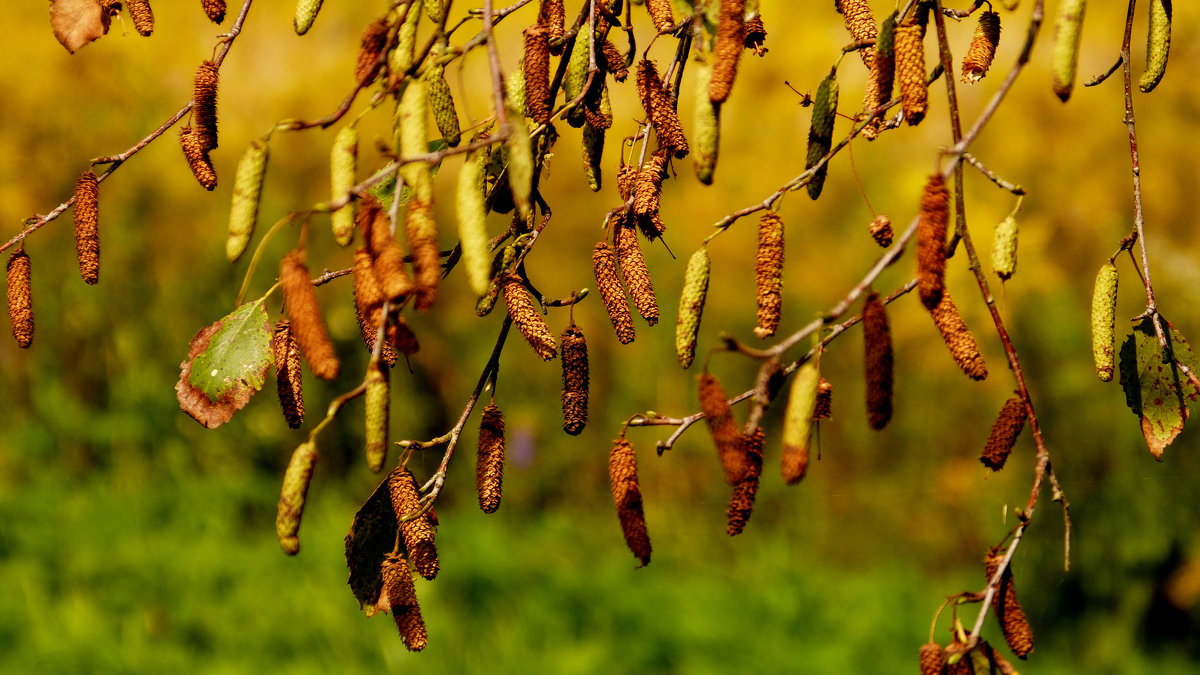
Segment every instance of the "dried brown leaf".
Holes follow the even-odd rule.
[[[49,11],[52,31],[57,40],[71,53],[75,53],[81,47],[105,35],[108,31],[111,19],[107,11],[102,8],[99,0],[52,0]]]

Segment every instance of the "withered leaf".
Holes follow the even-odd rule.
[[[381,605],[380,598],[383,585],[382,568],[384,562],[397,546],[398,525],[392,505],[389,488],[390,476],[381,483],[356,514],[345,540],[345,551],[349,575],[348,582],[354,595],[367,615],[371,616],[377,611],[388,611],[391,605],[385,600]]]
[[[1161,461],[1165,449],[1180,434],[1189,415],[1188,405],[1200,397],[1200,390],[1182,371],[1178,364],[1182,364],[1194,372],[1196,368],[1195,357],[1187,340],[1164,319],[1164,331],[1169,338],[1165,354],[1159,342],[1151,318],[1146,318],[1136,325],[1121,347],[1120,354],[1120,380],[1130,409],[1140,418],[1143,435],[1152,456]]]
[[[101,7],[100,0],[51,0],[50,17],[52,31],[57,40],[71,53],[75,53],[81,47],[105,35],[108,31],[111,19],[109,12]]]
[[[181,363],[181,373],[176,389],[181,409],[207,428],[214,428],[228,421],[263,385],[272,357],[270,338],[273,331],[266,314],[263,299],[243,305],[229,315],[200,330],[191,340],[187,360]]]

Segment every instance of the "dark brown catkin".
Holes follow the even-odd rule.
[[[1005,639],[1013,653],[1024,660],[1034,649],[1033,634],[1027,618],[1018,600],[1013,579],[1011,563],[1003,573],[995,594],[992,607],[997,618],[1001,625]],[[1000,549],[990,549],[985,558],[985,580],[988,584],[993,579],[1003,560],[1005,552]]]
[[[945,654],[941,645],[935,642],[929,642],[921,647],[918,654],[920,671],[921,675],[942,675],[945,670]]]
[[[281,319],[275,326],[271,345],[276,368],[276,376],[277,392],[284,418],[290,428],[298,428],[302,425],[305,411],[304,404],[300,352],[288,319]]]
[[[137,32],[144,37],[152,34],[154,26],[154,16],[148,0],[127,0],[126,5],[131,19]]]
[[[756,15],[744,21],[744,31],[743,44],[744,48],[754,51],[755,55],[762,57],[768,50],[764,45],[767,34],[764,23],[760,15]]]
[[[893,379],[894,359],[888,319],[886,308],[877,293],[873,292],[866,298],[863,313],[866,383],[866,402],[868,423],[871,428],[877,430],[885,428],[891,419],[893,411]]]
[[[339,368],[339,363],[328,335],[314,288],[307,269],[299,251],[292,251],[282,259],[280,269],[280,278],[285,307],[301,352],[314,374],[323,379],[330,380],[336,378]]]
[[[635,331],[627,299],[618,277],[615,252],[612,246],[606,242],[598,242],[593,253],[593,270],[602,299],[618,339],[623,345],[634,341]]]
[[[864,98],[864,109],[868,115],[872,115],[878,109],[891,100],[893,92],[895,64],[894,40],[896,24],[896,13],[892,12],[884,21],[879,30],[870,63],[870,74]],[[882,129],[883,123],[881,119],[875,118],[862,131],[867,140],[874,140]]]
[[[941,173],[931,175],[924,189],[921,200],[918,230],[917,271],[919,295],[924,306],[932,311],[941,301],[944,289],[945,261],[945,245],[949,216],[949,195]]]
[[[183,153],[194,176],[199,184],[207,190],[212,191],[217,185],[217,176],[209,158],[208,153],[203,150],[199,139],[190,127],[186,126],[180,129],[180,142]]]
[[[381,57],[388,45],[388,35],[390,26],[386,18],[379,18],[367,26],[362,36],[355,66],[355,80],[366,86],[370,84],[375,80],[383,65]]]
[[[360,247],[355,254],[353,269],[353,292],[356,315],[363,341],[368,351],[373,351],[378,335],[378,329],[383,317],[382,306],[384,298],[373,267],[370,254],[365,247]],[[390,366],[395,364],[397,357],[396,351],[389,342],[385,342],[381,349],[381,357]]]
[[[751,434],[741,434],[739,441],[744,455],[743,461],[746,469],[742,478],[734,485],[727,511],[727,534],[732,537],[741,533],[751,517],[762,471],[764,434],[760,426]]]
[[[714,58],[712,75],[709,84],[709,98],[712,103],[724,103],[728,98],[737,73],[738,64],[744,45],[744,28],[743,23],[745,0],[721,0],[718,15],[716,41],[714,47]]]
[[[869,232],[873,238],[880,247],[889,248],[893,240],[893,231],[889,217],[885,215],[878,215],[873,220],[869,226]]]
[[[413,473],[400,466],[390,474],[388,479],[389,491],[396,519],[400,524],[400,531],[405,548],[417,572],[427,580],[433,580],[437,575],[440,567],[435,542],[435,530],[427,512],[407,521],[402,521],[406,516],[420,510],[418,490]]]
[[[207,153],[218,147],[217,106],[217,98],[219,79],[218,67],[214,62],[205,60],[199,67],[194,78],[192,121],[193,133],[198,140],[201,150]]]
[[[637,236],[635,228],[630,224],[620,223],[614,228],[615,245],[619,268],[626,287],[629,291],[638,312],[652,327],[658,322],[660,311],[650,275]]]
[[[96,284],[98,280],[100,260],[100,245],[98,229],[98,179],[92,171],[88,170],[77,180],[74,196],[74,228],[76,251],[81,277],[87,284]]]
[[[627,79],[629,72],[625,56],[619,50],[614,43],[609,40],[605,40],[602,46],[602,51],[604,59],[604,67],[607,72],[611,74],[614,80],[618,82],[623,82]]]
[[[832,404],[833,386],[831,382],[824,377],[820,377],[818,383],[817,399],[812,419],[816,420],[829,419],[832,417]]]
[[[1027,418],[1027,410],[1023,400],[1019,397],[1013,397],[1005,402],[995,421],[980,457],[980,461],[986,466],[995,471],[1002,469],[1017,440],[1023,428]]]
[[[13,336],[19,347],[26,348],[30,346],[34,336],[34,319],[31,295],[31,260],[24,250],[20,249],[12,254],[7,264],[7,304]]]
[[[501,504],[503,471],[505,449],[504,420],[501,410],[493,403],[489,403],[483,410],[478,439],[476,463],[476,486],[480,508],[485,513],[494,513]]]
[[[560,338],[562,366],[562,395],[563,429],[567,434],[574,435],[581,433],[587,423],[589,396],[589,363],[586,337],[573,322],[564,331]]]
[[[962,63],[962,78],[964,82],[974,83],[985,76],[993,61],[1000,37],[1000,18],[998,13],[991,11],[986,11],[981,13],[971,42]]]
[[[927,91],[924,58],[923,31],[920,25],[910,19],[895,28],[894,38],[895,76],[899,84],[903,113],[908,125],[916,125],[924,118],[927,108]]]
[[[645,567],[650,561],[652,549],[645,521],[642,498],[638,480],[636,455],[630,441],[623,437],[615,440],[610,453],[609,474],[613,497],[625,541],[630,550]]]
[[[972,379],[977,380],[987,379],[988,370],[974,338],[961,316],[948,292],[943,294],[941,302],[931,313],[935,323],[956,364]]]
[[[649,118],[662,147],[667,149],[677,158],[684,158],[689,152],[688,143],[679,120],[674,99],[668,92],[659,76],[655,62],[644,57],[638,64],[636,85],[645,112]]]
[[[698,376],[698,391],[700,406],[711,434],[720,461],[724,470],[726,482],[731,485],[735,485],[745,477],[747,470],[745,459],[745,452],[726,392],[718,379],[710,373],[704,372]]]
[[[778,214],[772,211],[765,211],[761,218],[758,229],[758,242],[755,271],[757,303],[757,324],[753,332],[761,339],[774,335],[780,323],[781,313],[782,272],[784,260],[784,224]]]
[[[227,10],[227,5],[226,0],[201,0],[202,7],[209,19],[216,24],[222,23]]]
[[[550,118],[551,106],[550,95],[548,30],[542,25],[532,25],[524,30],[523,70],[525,79],[526,107],[530,117],[539,124],[547,124]]]
[[[423,650],[427,644],[427,630],[420,609],[407,559],[396,556],[388,556],[384,561],[381,568],[382,586],[381,596],[385,597],[400,635],[407,649],[414,652]]]
[[[546,29],[550,41],[561,40],[564,34],[565,26],[565,10],[563,0],[541,0],[538,18],[538,23]],[[560,56],[563,48],[560,44],[555,53]]]
[[[508,313],[524,337],[537,354],[544,360],[551,360],[557,355],[557,344],[543,316],[534,306],[533,298],[525,287],[521,277],[515,273],[510,273],[503,282],[502,291]]]
[[[648,12],[658,32],[662,33],[670,30],[674,27],[675,23],[671,6],[670,0],[646,0],[645,5]]]

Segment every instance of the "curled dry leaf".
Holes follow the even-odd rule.
[[[181,363],[181,375],[176,387],[177,396],[181,409],[207,428],[215,428],[229,420],[262,387],[272,359],[270,340],[273,331],[265,311],[263,300],[246,303],[227,316],[200,330],[189,343],[188,359]]]
[[[49,11],[52,31],[57,40],[71,53],[75,53],[81,47],[105,35],[108,31],[111,19],[109,12],[102,8],[99,0],[52,0]]]

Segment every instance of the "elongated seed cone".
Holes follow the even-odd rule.
[[[563,0],[541,0],[538,18],[538,23],[546,29],[549,40],[554,41],[561,40],[565,30],[565,10]],[[562,54],[562,45],[557,48],[556,54]]]
[[[928,180],[921,199],[920,216],[917,234],[918,238],[917,263],[918,291],[921,301],[926,308],[932,310],[938,306],[941,301],[944,290],[945,262],[945,242],[949,218],[949,195],[941,174],[932,174]]]
[[[253,235],[257,220],[261,198],[263,184],[269,158],[269,146],[264,139],[253,139],[240,160],[236,170],[226,245],[227,260],[235,263],[245,251]]]
[[[831,69],[830,73],[821,82],[814,100],[808,139],[806,169],[813,169],[832,148],[832,139],[838,104],[839,86],[836,80],[836,69]],[[807,186],[809,197],[816,200],[820,195],[827,173],[828,163],[815,170]]]
[[[751,517],[760,480],[763,458],[764,433],[761,427],[757,427],[752,434],[739,434],[739,445],[743,454],[744,474],[734,485],[727,511],[727,534],[732,537],[741,534]]]
[[[355,185],[357,178],[357,161],[359,134],[357,127],[352,124],[343,127],[336,135],[332,146],[330,164],[331,198],[336,201],[347,197]],[[348,203],[332,213],[331,217],[334,239],[341,246],[348,246],[353,238],[358,201],[352,198]]]
[[[458,224],[462,261],[471,290],[478,296],[486,293],[491,276],[490,271],[491,263],[486,223],[486,208],[484,192],[484,166],[487,156],[486,150],[478,150],[467,155],[458,177],[455,206]]]
[[[1058,5],[1055,39],[1051,62],[1054,93],[1064,102],[1068,100],[1072,91],[1076,74],[1082,26],[1086,10],[1087,0],[1062,0]]]
[[[180,142],[183,153],[194,176],[199,184],[205,189],[211,191],[217,186],[217,176],[207,153],[202,149],[199,138],[193,133],[192,128],[184,126],[180,131]]]
[[[281,319],[276,325],[272,338],[272,350],[276,368],[277,393],[285,421],[290,428],[298,428],[302,425],[305,412],[303,394],[303,384],[301,368],[301,356],[289,320]]]
[[[571,435],[579,435],[587,423],[589,396],[589,362],[586,338],[578,327],[573,323],[566,328],[561,336],[562,380],[562,395],[563,427],[565,432]]]
[[[694,144],[694,165],[697,178],[705,185],[712,185],[719,152],[720,130],[719,120],[721,105],[712,103],[708,96],[707,92],[712,73],[712,65],[707,61],[696,61],[694,65],[696,72],[696,80],[694,90],[693,132],[692,136]]]
[[[377,19],[366,27],[360,41],[360,46],[355,65],[355,81],[361,83],[364,87],[370,85],[377,77],[384,63],[383,54],[388,45],[388,34],[391,26],[385,16]]]
[[[636,84],[643,108],[650,120],[661,146],[665,148],[677,158],[685,157],[689,151],[688,143],[677,115],[674,98],[668,92],[659,76],[655,62],[644,57],[638,64]]]
[[[396,556],[387,556],[382,564],[381,570],[382,584],[381,597],[385,598],[401,637],[407,649],[414,652],[422,651],[427,644],[427,630],[421,612],[408,562],[405,558]]]
[[[297,536],[313,471],[318,458],[316,446],[309,440],[295,449],[284,474],[277,511],[276,530],[281,547],[286,554],[294,555],[299,552],[300,543]]]
[[[86,283],[95,285],[98,281],[100,258],[100,244],[98,228],[98,179],[92,171],[88,170],[77,180],[75,188],[74,221],[74,229],[77,258],[81,276]]]
[[[620,283],[617,271],[616,254],[612,246],[606,242],[598,242],[593,251],[593,269],[600,294],[619,341],[624,345],[634,341],[635,331],[630,310],[625,292]]]
[[[888,318],[886,308],[876,292],[872,292],[866,299],[863,312],[866,380],[866,400],[868,424],[873,429],[879,430],[885,428],[891,419],[893,411],[893,372],[894,360]]]
[[[761,218],[758,229],[758,243],[755,272],[757,299],[757,324],[754,332],[760,339],[774,335],[780,323],[781,309],[782,274],[784,259],[784,224],[778,214],[772,211],[765,211]]]
[[[583,138],[582,142],[583,162],[586,179],[591,190],[597,192],[601,190],[602,184],[601,162],[605,138],[605,129],[594,126],[589,122],[583,126]]]
[[[298,0],[294,20],[294,30],[299,35],[304,35],[311,27],[314,22],[321,7],[323,0]],[[409,12],[415,16],[416,12]],[[220,0],[223,5],[225,0]]]
[[[646,0],[645,5],[658,33],[662,33],[670,30],[674,27],[675,23],[671,7],[670,0]]]
[[[712,76],[708,89],[710,101],[714,103],[723,103],[728,99],[737,73],[738,64],[744,45],[744,16],[745,0],[721,0],[718,15],[716,41],[714,47],[714,59]]]
[[[607,72],[612,75],[613,79],[618,82],[623,82],[627,79],[629,72],[625,54],[624,56],[612,41],[606,40],[602,46],[602,51],[604,59],[604,67]]]
[[[1165,74],[1171,43],[1171,30],[1173,14],[1172,0],[1150,0],[1149,6],[1146,69],[1139,81],[1139,89],[1144,93],[1149,93],[1156,87]]]
[[[428,581],[438,576],[439,562],[435,542],[435,530],[428,513],[403,521],[405,517],[420,510],[418,490],[413,473],[400,466],[390,474],[388,479],[389,491],[395,516],[400,525],[400,532],[407,552],[417,572]]]
[[[838,9],[843,15],[843,19],[847,30],[854,41],[861,42],[877,39],[878,30],[867,0],[837,0]],[[869,69],[872,65],[873,53],[871,49],[860,49],[858,52],[863,62]]]
[[[217,114],[217,97],[219,78],[218,66],[213,61],[204,61],[198,69],[194,78],[194,89],[192,115],[193,134],[197,137],[202,150],[207,153],[218,147]]]
[[[819,383],[819,373],[815,362],[807,361],[794,375],[785,412],[783,435],[782,475],[786,484],[791,485],[797,483],[805,476],[810,456],[809,445]]]
[[[386,462],[389,425],[389,392],[388,369],[379,361],[372,360],[368,366],[365,387],[365,438],[367,465],[372,472],[380,472]]]
[[[894,12],[883,21],[876,39],[873,57],[870,61],[870,74],[864,97],[864,109],[868,115],[874,115],[875,111],[892,99],[895,71],[895,61],[894,40],[897,14]],[[869,140],[875,140],[882,128],[882,121],[877,117],[863,129],[863,135]]]
[[[543,316],[534,306],[533,298],[525,287],[521,277],[515,273],[510,273],[503,283],[503,295],[508,312],[523,336],[542,360],[551,360],[557,355],[557,344]]]
[[[918,125],[925,115],[927,110],[927,92],[923,38],[923,30],[920,25],[908,19],[894,29],[895,77],[899,85],[904,118],[909,125]]]
[[[920,670],[921,675],[942,675],[945,671],[945,654],[941,645],[935,642],[929,642],[921,647],[918,654]]]
[[[642,497],[639,486],[636,455],[631,442],[621,436],[614,441],[609,460],[609,474],[613,497],[626,544],[644,567],[650,562],[652,547],[648,534],[644,514]]]
[[[530,117],[539,124],[547,124],[550,118],[549,57],[548,30],[544,27],[536,24],[524,29],[524,40],[523,70],[525,75],[526,97],[526,105]]]
[[[659,210],[662,184],[664,178],[667,159],[666,154],[660,151],[650,156],[637,174],[633,182],[633,197],[632,212],[637,215],[646,215],[655,213]]]
[[[874,218],[869,227],[870,234],[879,246],[885,248],[890,247],[893,240],[893,232],[890,219],[887,215],[879,215]]]
[[[204,11],[208,17],[213,23],[220,24],[223,22],[227,9],[227,5],[226,0],[201,0],[201,4]]]
[[[690,256],[686,270],[676,329],[676,351],[678,360],[683,368],[688,368],[693,362],[698,339],[698,334],[706,298],[711,270],[710,260],[706,247],[702,247]]]
[[[832,415],[832,404],[833,386],[831,382],[822,376],[819,380],[816,403],[814,409],[813,420],[831,419]]]
[[[1118,270],[1110,260],[1100,268],[1095,282],[1092,303],[1091,319],[1092,325],[1092,342],[1095,367],[1100,380],[1105,382],[1112,381],[1114,370],[1115,313],[1118,288]]]
[[[985,75],[993,61],[1000,37],[1000,20],[998,12],[986,11],[981,13],[972,41],[962,62],[962,78],[964,82],[975,83]]]
[[[441,276],[441,262],[437,223],[433,217],[431,203],[415,197],[409,204],[406,216],[406,233],[414,261],[415,308],[423,311],[432,306],[436,298]]]
[[[758,57],[763,57],[768,50],[764,45],[767,34],[761,15],[756,15],[745,20],[744,25],[744,32],[743,45],[745,49],[751,49]]]
[[[144,37],[152,34],[154,26],[154,16],[148,0],[127,0],[126,5],[131,19],[137,32]]]
[[[631,225],[622,223],[617,225],[614,230],[617,257],[620,271],[626,287],[629,291],[638,312],[652,327],[659,321],[659,308],[651,279],[637,236],[635,228]]]
[[[720,461],[724,469],[726,482],[733,486],[744,478],[747,472],[745,457],[745,449],[741,442],[741,437],[725,390],[718,379],[707,371],[698,376],[698,387],[700,406],[711,434]]]
[[[500,505],[502,497],[502,484],[505,453],[504,419],[501,410],[493,403],[489,403],[483,410],[479,431],[476,462],[476,485],[480,508],[485,513],[494,513]]]
[[[995,273],[1003,280],[1007,280],[1013,276],[1017,259],[1018,224],[1015,218],[1008,216],[995,228],[992,252],[992,262]]]
[[[7,264],[7,303],[13,336],[20,348],[27,348],[31,345],[34,335],[34,317],[32,307],[31,284],[31,260],[22,248],[11,255]]]
[[[457,146],[461,140],[461,127],[450,87],[445,77],[443,66],[431,66],[426,74],[426,78],[430,103],[438,129],[446,143],[451,146]]]
[[[961,316],[949,293],[945,292],[938,306],[930,312],[943,339],[956,363],[971,379],[978,380],[986,379],[988,372],[985,363],[974,338]]]
[[[1013,653],[1024,660],[1034,649],[1033,633],[1027,618],[1019,602],[1013,579],[1011,564],[1004,571],[992,605],[995,614],[1001,625],[1005,639]],[[1004,550],[993,548],[985,557],[985,579],[989,584],[999,568],[1004,556]]]
[[[1027,416],[1027,411],[1023,400],[1019,397],[1014,397],[1006,401],[996,419],[979,460],[994,472],[1002,469],[1024,426]]]
[[[284,298],[284,305],[301,352],[315,375],[323,379],[330,380],[336,378],[339,368],[339,363],[328,335],[310,275],[299,251],[292,251],[282,259],[280,269],[280,280]]]

